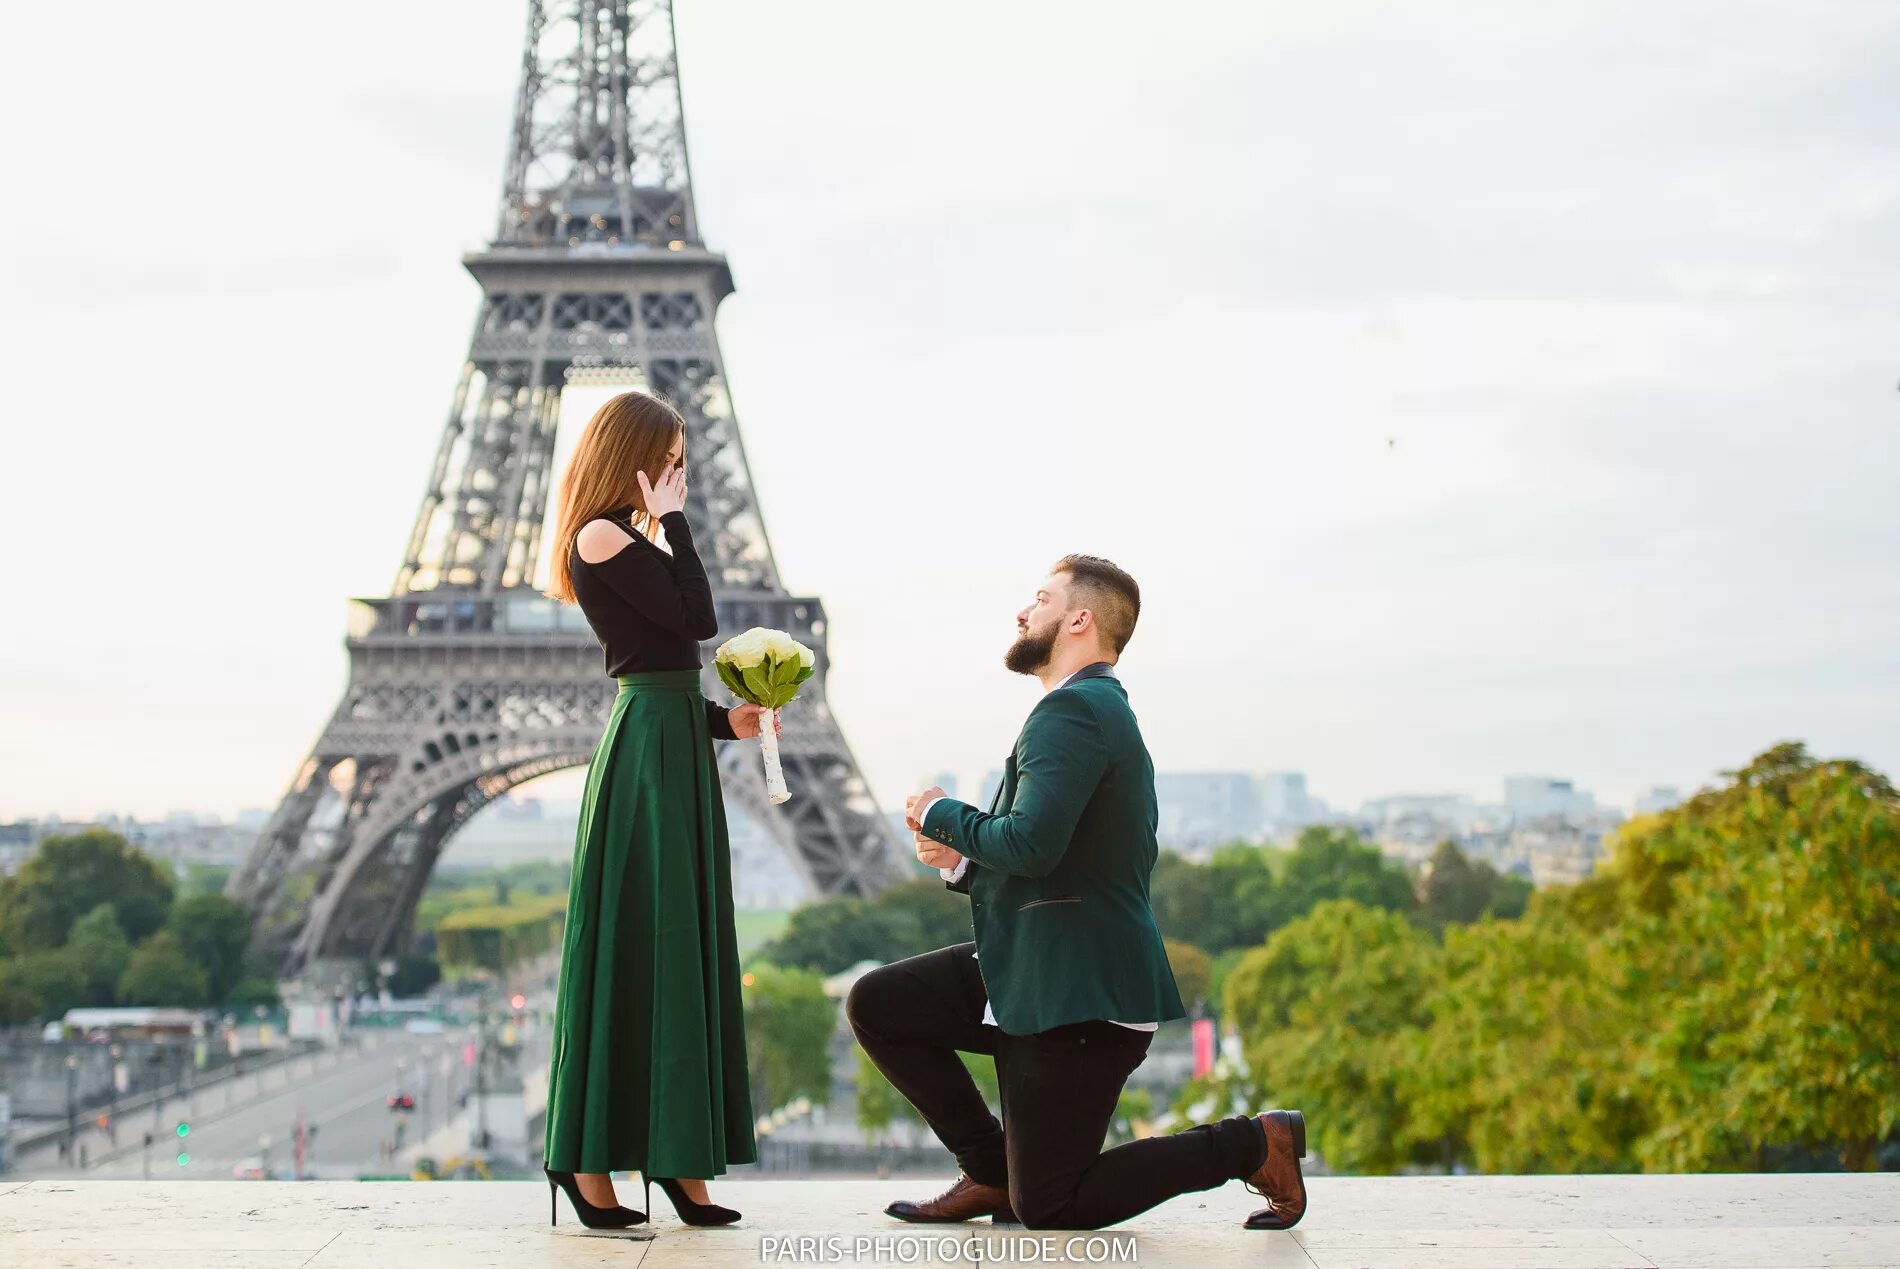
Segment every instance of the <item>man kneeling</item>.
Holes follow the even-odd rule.
[[[920,858],[971,899],[975,940],[884,966],[859,978],[847,998],[847,1018],[863,1049],[957,1158],[962,1174],[948,1191],[929,1201],[892,1203],[887,1213],[907,1221],[960,1221],[986,1215],[1036,1228],[1099,1229],[1175,1197],[1241,1178],[1270,1201],[1246,1220],[1247,1228],[1290,1229],[1305,1211],[1303,1116],[1289,1109],[1235,1117],[1101,1151],[1124,1082],[1145,1057],[1157,1023],[1186,1016],[1150,906],[1149,881],[1158,853],[1153,765],[1114,667],[1135,626],[1140,596],[1133,578],[1106,560],[1072,554],[1057,563],[1017,619],[1018,637],[1004,658],[1009,670],[1039,677],[1046,691],[1021,730],[988,813],[929,789],[906,800]],[[997,1124],[956,1051],[994,1055],[1004,1122]]]

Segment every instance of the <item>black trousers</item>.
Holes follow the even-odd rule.
[[[1211,1189],[1255,1171],[1267,1154],[1264,1134],[1253,1118],[1242,1116],[1101,1150],[1126,1078],[1144,1059],[1153,1035],[1100,1020],[1074,1023],[1027,1035],[1011,1035],[981,1021],[987,996],[972,943],[962,943],[884,966],[861,977],[846,998],[847,1019],[867,1055],[898,1091],[912,1103],[973,1181],[1006,1188],[1016,1215],[1030,1228],[1093,1230],[1128,1218],[1182,1193]],[[993,1055],[998,1073],[1002,1120],[998,1124],[959,1057],[958,1050]]]

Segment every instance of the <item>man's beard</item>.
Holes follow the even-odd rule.
[[[1058,634],[1054,624],[1042,635],[1025,632],[1009,647],[1004,658],[1005,667],[1012,672],[1020,674],[1034,674],[1049,662],[1054,650]]]

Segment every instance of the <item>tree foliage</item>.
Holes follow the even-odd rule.
[[[1422,916],[1441,935],[1450,925],[1475,923],[1488,915],[1511,919],[1524,914],[1533,888],[1528,879],[1500,873],[1486,862],[1470,860],[1452,841],[1441,842],[1423,868],[1417,890]]]
[[[245,972],[245,955],[251,933],[251,921],[248,911],[220,894],[203,894],[181,899],[175,903],[167,917],[165,927],[177,937],[189,956],[203,969],[207,985],[207,1004],[224,1005]]]
[[[1832,1153],[1844,1168],[1871,1167],[1875,1146],[1900,1128],[1900,832],[1900,799],[1887,779],[1854,761],[1817,760],[1794,744],[1776,747],[1679,808],[1626,824],[1607,863],[1586,883],[1537,893],[1520,920],[1498,920],[1498,892],[1480,908],[1483,880],[1448,856],[1445,884],[1424,887],[1426,924],[1446,925],[1442,945],[1419,927],[1353,900],[1324,903],[1243,958],[1226,976],[1224,999],[1244,1038],[1251,1098],[1308,1109],[1317,1146],[1338,1169],[1376,1171],[1432,1162],[1491,1171],[1708,1170],[1759,1168],[1791,1151]]]
[[[793,913],[784,931],[758,953],[761,959],[772,964],[801,967],[829,976],[867,959],[884,964],[972,938],[968,897],[946,888],[940,880],[920,879],[893,885],[872,899],[849,897],[832,898],[802,906]]]
[[[115,910],[110,903],[101,903],[74,922],[61,951],[78,970],[83,980],[83,998],[77,1003],[87,1006],[105,1006],[117,1001],[118,982],[133,954],[132,944],[120,926]]]
[[[1226,1013],[1240,1029],[1252,1077],[1280,1103],[1307,1110],[1315,1146],[1333,1167],[1351,1171],[1388,1171],[1415,1160],[1403,1083],[1404,1055],[1426,1021],[1425,1002],[1440,972],[1431,937],[1396,912],[1371,909],[1349,898],[1327,901],[1279,930],[1264,946],[1244,956],[1225,981]]]
[[[61,947],[76,920],[102,903],[111,905],[123,933],[136,944],[160,928],[173,899],[173,886],[168,874],[118,834],[100,828],[73,834],[48,836],[14,876],[0,881],[0,939],[16,954]]]
[[[124,1003],[143,1006],[196,1007],[206,1003],[208,988],[205,972],[192,958],[179,937],[169,930],[159,930],[135,949],[118,984],[118,995]]]
[[[825,994],[822,977],[806,970],[761,964],[748,971],[743,1003],[751,1085],[755,1111],[764,1115],[801,1096],[821,1104],[829,1102],[830,1084],[829,1044],[839,1020],[839,1004]]]
[[[1173,939],[1164,939],[1164,948],[1179,994],[1185,1006],[1191,1013],[1203,1007],[1209,999],[1209,986],[1212,970],[1212,961],[1206,952],[1191,944]]]
[[[13,1023],[60,1016],[73,1007],[158,1004],[193,1008],[225,1002],[244,975],[246,950],[253,924],[247,911],[220,896],[199,891],[176,901],[169,873],[117,834],[95,828],[74,834],[49,836],[13,877],[0,881],[0,941],[11,953],[0,957],[0,1022]],[[251,997],[276,996],[268,981],[252,985]]]

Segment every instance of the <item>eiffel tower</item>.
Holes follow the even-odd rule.
[[[497,233],[488,248],[463,260],[483,291],[470,349],[390,596],[353,601],[347,686],[341,702],[226,892],[259,915],[259,940],[289,974],[391,955],[401,945],[426,880],[453,834],[487,803],[527,780],[589,761],[617,690],[579,610],[552,601],[533,586],[554,470],[554,441],[564,385],[638,386],[669,398],[686,418],[693,488],[688,517],[712,579],[723,634],[757,625],[787,630],[817,652],[817,672],[784,716],[783,767],[795,797],[776,808],[767,800],[756,743],[718,745],[726,800],[769,830],[817,893],[871,894],[910,871],[826,702],[826,620],[820,600],[786,592],[759,514],[712,320],[718,303],[734,289],[726,259],[702,242],[692,195],[671,0],[532,0]],[[723,692],[707,658],[707,695]]]

